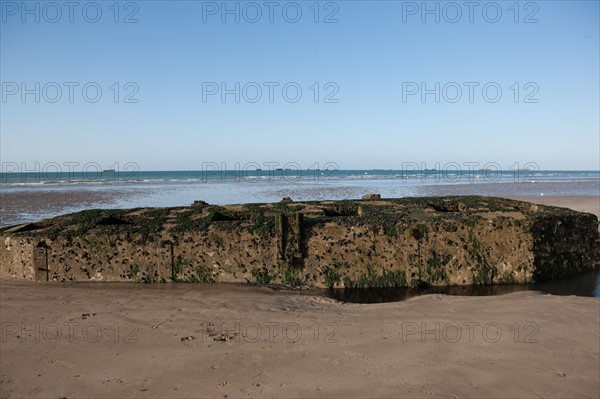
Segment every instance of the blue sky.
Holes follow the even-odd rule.
[[[223,14],[223,2],[179,1],[118,2],[118,16],[114,1],[80,2],[71,10],[61,2],[28,2],[25,10],[22,2],[1,1],[0,70],[2,84],[0,120],[1,162],[33,163],[96,162],[107,167],[115,163],[137,162],[141,170],[198,170],[203,162],[234,163],[295,162],[307,168],[316,163],[336,162],[341,168],[400,168],[402,163],[495,162],[507,169],[516,163],[536,162],[541,169],[600,169],[599,83],[599,1],[480,2],[471,10],[462,2],[426,2],[429,14],[423,12],[423,2],[381,1],[289,1],[227,2],[226,7],[235,13]],[[221,97],[222,84],[232,92]],[[103,92],[94,103],[96,87]],[[273,7],[273,22],[269,22],[269,7]],[[269,101],[269,87],[273,90],[273,102]],[[69,87],[73,88],[72,103],[69,98]],[[422,98],[422,88],[431,91]],[[237,81],[239,102],[235,102]]]

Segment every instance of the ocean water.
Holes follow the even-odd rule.
[[[324,169],[303,170],[290,168],[284,169],[258,169],[241,168],[232,170],[176,171],[145,171],[129,170],[101,171],[94,169],[86,171],[66,171],[57,172],[50,168],[46,171],[14,173],[0,173],[0,185],[3,189],[45,186],[71,187],[76,186],[162,185],[185,184],[228,183],[249,183],[260,182],[330,184],[367,181],[387,181],[409,185],[451,184],[520,183],[580,181],[600,181],[600,171],[542,171],[531,169],[519,169],[509,170],[461,168],[459,164],[451,165],[439,170],[429,169],[420,169],[415,165],[401,170],[368,169],[360,170],[340,170],[331,165]]]
[[[58,172],[0,173],[0,227],[32,221],[90,208],[120,208],[185,206],[198,199],[214,204],[258,203],[278,201],[285,196],[297,201],[353,199],[369,193],[379,193],[385,198],[436,195],[548,196],[565,196],[569,195],[600,196],[600,171],[544,171],[519,169],[507,170],[492,169],[480,170],[466,169],[457,164],[445,165],[441,170],[425,170],[416,164],[407,166],[402,170],[338,170],[333,164],[323,165],[321,169],[305,170],[291,168],[281,169],[257,169],[258,165],[252,164],[253,168],[239,168],[235,170],[220,170],[216,164],[202,171],[146,171],[128,170],[102,171],[92,168],[85,172]]]

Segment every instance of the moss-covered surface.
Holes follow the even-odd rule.
[[[223,281],[247,281],[256,283],[334,287],[391,287],[411,285],[496,284],[528,282],[557,278],[597,267],[598,239],[598,221],[595,216],[570,210],[493,197],[464,196],[460,197],[434,197],[370,200],[356,200],[216,206],[198,202],[189,207],[116,210],[89,210],[29,224],[1,229],[0,234],[20,247],[48,242],[52,277],[60,281],[86,279],[123,280],[151,282],[174,281],[210,282]],[[1,257],[2,275],[28,275],[24,268],[35,268],[42,258],[17,254],[9,245]]]

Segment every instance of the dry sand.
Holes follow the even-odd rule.
[[[534,197],[509,197],[512,199],[526,201],[546,205],[570,208],[577,211],[591,213],[600,218],[600,197],[590,196],[583,196],[573,197],[559,196],[555,197],[551,196],[538,196]]]
[[[600,397],[600,298],[564,297],[525,292],[489,297],[420,296],[403,302],[365,305],[340,303],[323,297],[237,286],[86,284],[31,283],[7,280],[0,282],[0,320],[1,324],[0,397],[96,397],[111,398],[140,397],[429,397],[512,398],[546,397],[593,398]],[[600,214],[598,199],[572,198],[557,204]]]
[[[549,296],[530,292],[491,297],[420,296],[403,302],[371,305],[344,304],[321,297],[269,292],[265,289],[234,287],[201,290],[196,286],[168,288],[129,285],[97,286],[3,282],[1,288],[2,314],[1,397],[9,397],[263,397],[519,397],[599,397],[599,298]],[[204,334],[225,332],[234,339],[222,342]]]

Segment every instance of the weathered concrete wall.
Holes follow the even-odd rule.
[[[66,216],[41,223],[4,229],[1,233],[0,277],[58,281],[86,280],[162,282],[171,281],[280,283],[292,285],[350,287],[380,286],[523,283],[565,276],[597,267],[598,239],[598,221],[595,215],[501,199],[480,197],[441,198],[250,205],[246,206],[214,207],[202,204],[190,208],[90,211]]]
[[[15,278],[32,280],[36,280],[36,269],[34,259],[34,246],[33,242],[37,242],[39,239],[28,237],[13,237],[9,235],[2,235],[2,247],[0,247],[0,278]]]

